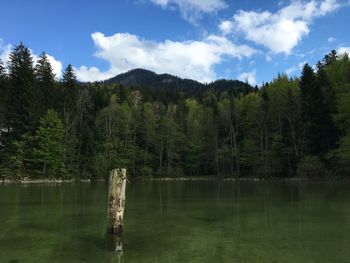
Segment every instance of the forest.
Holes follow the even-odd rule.
[[[28,47],[21,43],[12,50],[9,61],[5,64],[0,61],[0,178],[68,178],[87,179],[106,178],[109,170],[116,167],[126,167],[130,175],[136,177],[166,177],[207,176],[230,177],[297,177],[348,176],[350,168],[350,56],[332,51],[319,61],[315,67],[305,64],[300,77],[291,78],[281,73],[274,79],[258,88],[253,88],[247,84],[242,88],[235,85],[222,89],[212,84],[203,89],[176,90],[138,86],[127,87],[123,85],[109,82],[82,83],[77,81],[72,64],[67,66],[61,79],[56,79],[46,53],[41,54],[36,64]]]

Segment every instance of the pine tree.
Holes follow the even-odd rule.
[[[307,63],[303,69],[300,84],[301,97],[302,115],[303,122],[305,123],[305,139],[307,147],[305,153],[313,155],[321,155],[325,153],[333,147],[335,140],[334,141],[335,128],[331,117],[329,108],[325,102],[325,99],[322,92],[322,85],[326,84],[325,75],[322,74],[317,77],[311,67]]]
[[[3,62],[0,57],[0,81],[4,80],[6,76],[4,63]]]
[[[6,168],[16,166],[15,170],[19,171],[23,171],[28,162],[28,152],[31,146],[31,138],[40,117],[40,111],[41,97],[38,91],[35,81],[34,74],[33,59],[29,49],[21,43],[15,47],[10,54],[10,59],[8,63],[8,75],[4,115],[4,119],[1,137],[1,144],[5,150],[2,155]]]
[[[29,130],[32,126],[33,116],[32,107],[33,99],[37,100],[41,98],[33,98],[34,80],[34,76],[33,59],[28,48],[21,43],[13,49],[10,55],[10,59],[8,67],[9,73],[9,88],[8,97],[6,103],[7,111],[5,115],[7,127],[11,130],[11,139],[18,139],[21,135]]]
[[[7,94],[6,79],[7,76],[6,75],[5,68],[1,59],[0,60],[0,128],[3,128],[4,117],[5,103]],[[0,132],[1,134],[1,130]]]
[[[65,70],[63,74],[62,82],[68,87],[74,87],[76,84],[76,76],[72,65],[70,63]]]
[[[325,57],[321,60],[323,61],[318,61],[316,66],[317,66],[318,71],[323,70],[332,64],[338,59],[338,55],[336,50],[332,50],[329,54],[325,55]]]
[[[71,64],[69,64],[63,74],[61,86],[62,91],[63,95],[63,113],[65,136],[64,135],[65,147],[65,162],[66,170],[70,173],[78,174],[79,163],[77,163],[77,150],[78,146],[77,131],[77,106],[78,88],[75,74],[73,68]]]
[[[49,108],[53,106],[55,103],[55,99],[54,101],[56,91],[55,88],[55,75],[53,72],[52,67],[45,52],[43,52],[40,56],[37,62],[35,69],[35,74],[38,84],[40,90],[43,95],[42,107],[43,107],[45,111]]]
[[[5,68],[1,59],[0,60],[0,165],[3,160],[4,154],[3,150],[5,150],[3,146],[4,145],[3,138],[2,134],[4,133],[6,128],[5,125],[5,115],[6,107],[7,91],[8,93],[6,79],[7,78],[5,70]]]

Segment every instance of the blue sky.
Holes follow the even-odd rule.
[[[63,0],[58,1],[36,0],[2,0],[0,4],[0,56],[5,62],[12,47],[22,41],[30,48],[36,57],[43,51],[48,53],[58,78],[62,69],[70,62],[75,68],[79,79],[85,81],[101,80],[137,67],[146,68],[159,73],[168,73],[205,82],[221,78],[248,80],[252,84],[260,84],[271,80],[279,73],[286,73],[291,76],[300,75],[300,67],[306,62],[314,64],[332,49],[350,52],[350,35],[348,31],[350,20],[350,0],[278,0],[251,0],[109,0],[95,1],[77,0],[73,1]]]

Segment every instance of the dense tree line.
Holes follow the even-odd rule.
[[[201,176],[205,175],[226,176],[277,176],[281,177],[301,175],[347,174],[350,170],[350,61],[348,55],[339,55],[333,51],[317,64],[317,70],[305,64],[300,78],[290,78],[282,74],[259,89],[226,88],[222,91],[214,86],[200,93],[159,89],[154,90],[140,87],[131,87],[110,83],[79,83],[76,79],[73,67],[69,64],[60,80],[56,79],[46,54],[42,54],[35,64],[28,47],[21,44],[12,49],[9,62],[5,66],[0,60],[0,162],[1,176],[24,177],[63,177],[90,178],[106,176],[112,167],[127,167],[131,175],[138,176]]]

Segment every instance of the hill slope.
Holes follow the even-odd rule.
[[[105,83],[112,84],[110,83],[120,84],[126,87],[131,87],[135,86],[147,88],[157,89],[170,89],[173,91],[181,91],[187,93],[193,93],[202,92],[207,90],[212,89],[220,91],[224,91],[233,89],[240,93],[241,92],[248,92],[254,89],[253,87],[247,83],[237,80],[218,80],[208,84],[204,84],[194,80],[188,79],[184,79],[168,74],[158,74],[154,72],[148,70],[142,69],[135,69],[118,75],[103,82]]]

